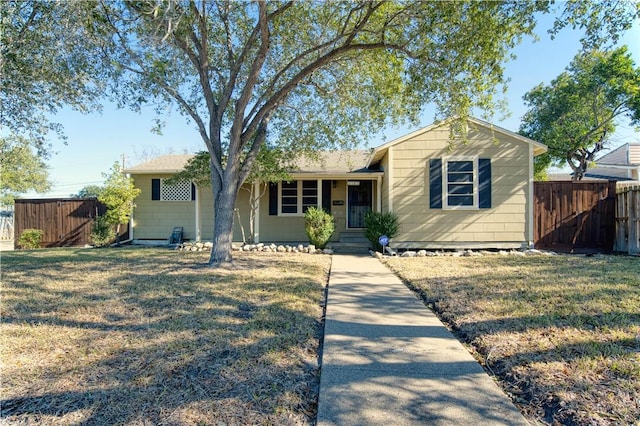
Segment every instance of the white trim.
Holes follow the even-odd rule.
[[[444,156],[442,159],[442,210],[479,210],[479,175],[478,171],[479,169],[478,156]],[[472,169],[473,177],[472,188],[473,205],[469,206],[456,206],[458,205],[450,206],[448,203],[448,161],[459,161],[472,162],[473,171]]]
[[[196,230],[195,234],[196,236],[196,241],[199,242],[201,241],[201,228],[200,207],[200,203],[199,188],[194,183],[195,189],[195,224]]]
[[[527,237],[529,248],[533,248],[534,246],[534,199],[533,195],[534,191],[534,159],[533,146],[531,146],[529,150],[529,163],[528,184],[527,211],[528,220],[527,233],[528,233]]]
[[[256,200],[256,209],[254,219],[254,243],[259,243],[260,241],[259,237],[260,209],[260,196]],[[254,190],[256,195],[260,195],[260,188],[261,184],[258,182],[254,182],[253,187],[254,185]],[[265,184],[268,185],[268,183]]]
[[[303,182],[316,182],[316,207],[321,208],[321,179],[293,179],[287,182],[296,182],[296,213],[282,213],[282,181],[278,181],[278,216],[289,217],[297,217],[304,216],[303,207],[304,207],[303,202],[304,195],[303,194]]]
[[[382,188],[381,190],[382,177],[378,176],[376,183],[376,208],[378,213],[382,213]]]
[[[388,202],[388,211],[391,212],[393,211],[393,200],[394,186],[393,182],[394,182],[393,178],[394,164],[393,165],[394,157],[394,151],[392,147],[390,147],[387,152],[388,160],[388,171],[386,171],[387,175],[387,180]]]

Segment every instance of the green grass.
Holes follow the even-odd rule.
[[[597,425],[640,424],[640,262],[637,257],[611,256],[546,256],[524,257],[491,255],[483,257],[390,258],[386,263],[412,287],[422,295],[424,299],[469,347],[476,356],[497,378],[531,422],[550,424],[574,424]]]
[[[1,422],[31,424],[311,424],[315,417],[318,381],[318,349],[321,330],[323,296],[330,264],[330,256],[237,253],[234,270],[212,270],[205,266],[209,254],[156,249],[122,248],[118,249],[66,249],[2,252],[2,315],[1,334],[2,381],[0,385]]]

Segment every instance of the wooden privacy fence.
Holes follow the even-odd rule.
[[[616,195],[616,227],[615,250],[621,252],[625,252],[629,254],[640,254],[640,185],[629,187],[619,188]]]
[[[586,182],[555,181],[551,182],[534,182],[534,245],[539,248],[551,249],[559,251],[573,251],[577,249],[595,249],[603,251],[612,251],[614,247],[615,225],[616,181],[603,182]]]
[[[106,210],[105,206],[94,199],[17,199],[15,203],[14,221],[15,237],[13,241],[17,241],[22,232],[26,229],[39,229],[43,231],[41,246],[46,247],[59,247],[82,246],[90,244],[90,236],[96,215],[102,215]],[[128,229],[126,229],[119,239],[124,240],[128,239]]]

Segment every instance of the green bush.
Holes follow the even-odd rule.
[[[95,219],[93,230],[91,234],[91,240],[92,244],[96,247],[103,247],[108,245],[114,241],[116,234],[113,226],[107,220],[106,216],[99,216]]]
[[[35,249],[40,248],[41,243],[43,234],[43,231],[39,229],[25,229],[22,233],[18,239],[17,243],[20,248],[25,249]]]
[[[365,235],[372,244],[375,250],[382,252],[383,248],[378,241],[380,236],[385,235],[390,239],[391,239],[398,235],[399,227],[398,217],[394,212],[382,213],[370,211],[366,215],[364,220],[365,228]]]
[[[332,215],[321,209],[310,207],[305,214],[305,231],[310,243],[314,245],[319,249],[323,249],[329,241],[335,229],[335,224]]]

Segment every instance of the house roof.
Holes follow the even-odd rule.
[[[164,155],[142,163],[124,170],[124,172],[132,174],[146,174],[169,173],[176,173],[182,170],[187,163],[189,159],[193,158],[194,154],[184,154],[180,155]]]
[[[302,174],[316,174],[325,177],[345,175],[365,174],[372,175],[383,172],[375,168],[369,168],[380,161],[390,147],[449,123],[453,118],[423,128],[391,141],[371,150],[348,150],[320,151],[315,158],[302,157],[294,161],[290,174],[294,176]],[[182,155],[165,155],[126,169],[125,172],[132,174],[141,174],[176,173],[182,170],[188,161],[195,155],[189,154]],[[533,146],[535,156],[546,152],[546,146],[540,143],[484,121],[471,117],[467,120],[475,125],[490,129],[494,132],[516,139]]]
[[[379,171],[365,169],[370,150],[345,150],[343,151],[323,151],[318,153],[316,157],[312,158],[304,157],[299,158],[293,163],[290,174],[294,175],[301,174],[339,175],[343,174],[366,173],[371,174]],[[195,156],[191,154],[186,155],[166,155],[155,158],[151,160],[126,169],[125,172],[132,174],[144,174],[175,173],[181,171],[189,160]]]
[[[368,170],[365,168],[370,151],[368,150],[340,150],[336,151],[325,151],[319,152],[317,158],[302,157],[296,160],[291,173],[306,173],[335,174],[340,173],[373,172],[378,170]]]
[[[375,164],[381,160],[389,149],[393,146],[415,137],[433,130],[444,125],[448,124],[457,118],[453,117],[448,119],[432,124],[377,147],[373,150],[367,163],[367,166]],[[543,144],[482,120],[472,117],[468,117],[467,121],[474,124],[491,130],[496,133],[502,134],[533,146],[535,155],[543,154],[547,151],[547,147]]]

